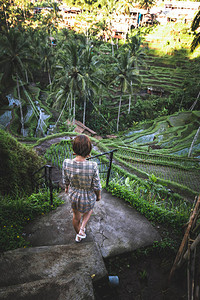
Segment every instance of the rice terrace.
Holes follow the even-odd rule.
[[[1,1],[0,12],[0,129],[0,270],[4,275],[0,281],[0,299],[50,299],[78,299],[160,300],[200,300],[200,100],[200,1],[143,1],[131,2],[118,0],[94,1],[36,1]],[[87,233],[89,239],[79,244],[72,241],[71,223],[62,178],[63,159],[74,157],[72,146],[73,139],[80,134],[89,135],[93,146],[90,159],[97,162],[104,196],[103,201],[91,217],[91,224]],[[148,224],[153,237],[152,241],[136,247],[137,239],[144,239],[146,232],[132,232],[132,236],[126,237],[138,216],[138,225]],[[86,257],[84,251],[90,253],[91,262],[82,265],[82,257]],[[48,236],[50,241],[60,237],[63,243],[45,242]],[[131,212],[126,219],[119,207]],[[116,200],[113,213],[108,207]],[[111,255],[105,255],[107,249],[114,249]],[[7,272],[6,264],[10,266],[13,272]],[[43,268],[32,267],[31,262]],[[70,265],[75,266],[69,275]],[[38,229],[41,235],[38,239],[36,233]]]

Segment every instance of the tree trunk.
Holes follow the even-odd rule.
[[[131,102],[131,93],[129,96],[129,101],[128,114],[130,114]]]
[[[197,102],[200,96],[200,92],[199,92],[197,97],[195,101],[191,107],[190,110],[192,111],[196,105]]]
[[[85,126],[85,122],[86,110],[86,97],[84,97],[84,105],[83,118],[83,123]]]
[[[117,125],[117,131],[118,133],[119,125],[120,115],[121,105],[122,99],[122,95],[120,95],[120,99],[118,111]]]
[[[27,70],[25,70],[26,82],[29,83],[28,74]]]
[[[49,83],[51,86],[52,82],[51,77],[49,69],[48,68],[48,73]]]
[[[114,58],[114,43],[111,35],[111,39],[112,51],[112,55]]]
[[[137,102],[137,95],[135,93],[135,106]]]
[[[73,94],[71,92],[71,102],[69,106],[70,108],[70,114],[71,114],[73,107]]]
[[[17,76],[17,87],[19,102],[20,110],[21,120],[21,124],[22,126],[21,131],[23,136],[24,136],[24,132],[25,134],[24,129],[24,122],[23,113],[21,101],[20,92],[19,86],[18,75]]]
[[[75,94],[74,96],[74,100],[73,113],[73,124],[75,127]]]
[[[197,140],[198,136],[200,132],[200,125],[199,128],[198,128],[193,140],[188,153],[188,157],[190,157],[192,153],[194,145]]]

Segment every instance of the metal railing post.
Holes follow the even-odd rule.
[[[111,172],[112,163],[113,157],[113,153],[119,149],[114,149],[108,152],[106,152],[93,156],[92,156],[86,159],[88,160],[92,159],[105,155],[110,154],[109,161],[109,165],[107,173],[106,186],[107,187],[109,183],[109,180]]]
[[[113,156],[113,152],[114,151],[110,152],[109,165],[108,171],[107,174],[106,187],[108,186],[109,182],[109,180],[111,171]]]
[[[48,186],[48,181],[47,170],[48,166],[46,164],[45,167],[45,185]]]
[[[32,183],[32,185],[35,181],[35,185],[38,181],[38,180],[42,179],[46,180],[45,181],[45,185],[48,189],[49,187],[50,195],[50,204],[53,205],[53,189],[52,172],[52,168],[54,168],[50,165],[46,165],[42,167],[38,170],[32,174],[32,179],[31,177]],[[43,170],[44,168],[44,175],[43,175],[37,180],[35,180],[34,179],[35,174],[36,174]],[[39,183],[36,187],[38,193]]]
[[[52,166],[48,165],[45,167],[48,167],[49,171],[49,178],[48,179],[49,183],[50,197],[50,204],[53,205],[53,191],[52,176]]]

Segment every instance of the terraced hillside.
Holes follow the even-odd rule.
[[[151,56],[147,56],[145,60],[146,66],[141,72],[142,77],[143,81],[142,84],[142,89],[146,89],[149,87],[151,87],[163,90],[163,95],[167,95],[173,92],[178,89],[180,89],[183,87],[184,81],[191,74],[191,70],[185,65],[183,61],[177,60],[176,64],[172,63],[169,58],[167,59],[163,57]]]
[[[160,57],[152,54],[145,57],[143,65],[140,66],[141,84],[140,86],[133,84],[133,93],[130,100],[129,92],[123,93],[120,111],[119,130],[125,130],[124,124],[132,124],[134,120],[137,122],[146,119],[151,119],[153,113],[153,118],[162,115],[171,114],[182,108],[182,101],[188,110],[195,101],[197,94],[187,93],[187,86],[198,86],[200,79],[200,74],[196,69],[195,61],[190,60],[186,57],[184,58],[178,55],[172,56],[166,56]],[[100,111],[108,121],[110,125],[115,129],[119,110],[120,96],[120,89],[116,86],[111,86],[109,95],[104,95],[104,101],[99,108]],[[198,102],[196,107],[198,110]]]
[[[187,111],[189,112],[182,112],[166,117],[159,118],[151,122],[145,122],[130,129],[121,136],[112,141],[108,140],[100,141],[105,149],[110,149],[117,148],[118,150],[116,154],[115,153],[116,162],[126,169],[140,177],[147,178],[153,174],[163,182],[169,186],[173,185],[176,186],[177,190],[182,187],[200,193],[200,136],[198,136],[193,148],[192,157],[188,158],[188,154],[191,144],[200,125],[200,112],[194,111],[196,112]]]
[[[193,146],[192,156],[188,158],[188,152],[194,137],[200,124],[200,113],[196,111],[194,112],[189,111],[187,112],[181,112],[170,116],[159,118],[151,122],[147,122],[139,124],[115,139],[110,139],[94,140],[95,147],[91,155],[94,155],[117,148],[117,152],[114,153],[114,162],[112,175],[112,179],[116,181],[120,180],[121,184],[125,185],[126,176],[123,170],[127,171],[128,173],[144,179],[152,178],[154,182],[160,183],[169,189],[179,194],[188,199],[193,199],[195,194],[200,193],[200,135],[197,139]],[[64,158],[72,156],[71,139],[66,140],[61,138],[61,142],[51,146],[46,152],[45,157],[52,164],[61,169]],[[94,158],[98,163],[102,180],[105,180],[106,173],[109,163],[108,156]]]

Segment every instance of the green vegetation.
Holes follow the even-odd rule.
[[[19,18],[14,8],[9,19],[3,28],[0,38],[2,42],[0,48],[0,91],[4,100],[9,91],[21,100],[21,105],[14,109],[13,118],[9,129],[14,135],[21,136],[21,130],[27,132],[29,137],[42,136],[48,132],[48,127],[57,124],[54,132],[68,131],[66,120],[79,120],[102,135],[124,130],[132,126],[133,122],[139,122],[153,119],[159,116],[172,114],[178,111],[190,109],[199,92],[199,65],[198,48],[191,54],[189,50],[193,37],[191,30],[187,24],[171,24],[135,29],[129,33],[129,38],[118,46],[116,39],[108,42],[97,39],[90,29],[94,24],[88,22],[88,36],[58,26],[58,22],[62,22],[57,13],[57,7],[52,4],[53,9],[42,19],[43,14],[28,14],[29,8],[27,3],[22,7],[18,8],[21,12],[20,23],[11,23]],[[48,116],[40,133],[36,132],[39,116],[37,109],[37,102]],[[148,88],[162,90],[162,96],[147,93]],[[30,118],[25,120],[29,105],[33,108]],[[3,13],[10,12],[12,5],[8,3],[8,7],[4,7]],[[116,9],[115,2],[109,10],[108,15]],[[31,22],[27,30],[26,18]],[[199,110],[199,100],[194,109]],[[81,20],[85,14],[76,16]],[[51,44],[50,39],[55,39],[55,44]],[[102,26],[96,24],[97,30]],[[37,31],[33,28],[37,25]],[[88,16],[92,16],[92,11]],[[27,15],[23,10],[27,11]]]
[[[44,156],[48,162],[57,167],[60,169],[62,169],[62,165],[65,158],[72,158],[73,156],[72,144],[71,141],[61,141],[61,142],[57,144],[53,144],[52,146],[48,148]]]
[[[172,192],[165,187],[166,182],[158,179],[154,174],[148,175],[146,172],[146,180],[140,179],[136,176],[124,170],[115,163],[112,168],[111,178],[108,190],[112,192],[114,195],[124,199],[127,201],[143,214],[150,220],[171,225],[174,227],[182,227],[183,223],[186,222],[189,217],[192,206],[192,200],[196,193],[190,193],[191,199],[190,203],[177,194]],[[60,143],[52,145],[45,153],[45,158],[54,165],[61,169],[63,160],[67,157],[71,157],[73,152],[71,148],[71,141],[61,141]],[[104,157],[98,157],[96,160],[99,166],[101,180],[105,187],[105,181],[104,172],[107,170],[109,161]],[[119,147],[114,159],[119,161],[119,154],[120,150]],[[99,153],[96,151],[92,151],[92,156]],[[135,152],[129,151],[129,155],[137,154]],[[146,153],[137,152],[140,157]],[[98,147],[104,147],[99,141],[98,143]],[[125,160],[125,152],[123,151],[122,155]],[[133,168],[138,172],[138,167]],[[132,170],[130,167],[130,160],[128,166]],[[180,168],[186,169],[180,165]],[[107,152],[107,148],[103,149]],[[162,160],[162,156],[158,157]],[[175,164],[172,163],[173,168]],[[172,187],[172,181],[170,181],[171,185]],[[123,165],[125,166],[124,160]],[[185,192],[187,195],[186,189]]]
[[[151,221],[161,223],[173,228],[180,228],[188,219],[194,197],[199,191],[199,169],[200,141],[198,136],[193,145],[190,158],[186,158],[200,124],[198,93],[200,85],[198,35],[197,31],[199,17],[194,21],[192,29],[186,24],[171,23],[164,26],[154,26],[146,28],[137,28],[129,32],[127,41],[117,41],[110,36],[109,29],[112,13],[116,11],[129,13],[130,3],[111,1],[84,3],[85,12],[73,18],[77,25],[76,32],[66,28],[58,10],[58,4],[48,0],[38,4],[42,7],[52,5],[52,9],[43,13],[34,14],[34,5],[28,1],[6,1],[0,12],[0,95],[2,100],[0,118],[7,110],[11,116],[7,130],[24,143],[35,142],[35,146],[51,137],[74,136],[74,119],[82,122],[102,136],[118,132],[117,139],[92,140],[97,147],[92,155],[118,148],[112,170],[109,190],[115,195],[126,200]],[[0,190],[5,199],[1,199],[2,250],[6,250],[27,245],[22,237],[23,226],[37,215],[52,209],[46,201],[47,193],[32,194],[31,174],[41,166],[45,160],[60,168],[64,158],[72,156],[71,141],[63,141],[49,148],[43,159],[39,158],[30,146],[24,146],[3,130],[0,130],[0,161],[1,165]],[[102,182],[105,184],[105,172],[108,167],[108,158],[95,158],[99,165]],[[97,24],[96,19],[96,6],[106,11],[106,17]],[[9,106],[6,96],[10,93],[18,100],[18,104]],[[154,1],[140,1],[140,6],[149,7]],[[87,31],[79,23],[84,20],[87,24]],[[39,139],[48,132],[57,134]],[[194,52],[190,52],[190,46],[192,42]],[[104,39],[104,32],[108,33],[108,38]],[[55,208],[59,201],[55,200]]]
[[[154,186],[150,180],[142,185],[143,184],[133,181],[127,180],[127,185],[123,186],[119,183],[111,183],[108,189],[114,195],[129,202],[129,203],[148,219],[152,221],[170,226],[174,228],[181,228],[187,221],[189,217],[192,206],[188,202],[184,201],[177,195],[171,195],[165,191],[162,186],[156,185]]]
[[[49,192],[46,190],[41,190],[39,193],[28,196],[21,196],[23,195],[13,197],[9,196],[0,196],[0,237],[0,252],[14,249],[23,247],[25,248],[31,245],[26,241],[26,236],[23,230],[24,226],[35,219],[38,215],[43,215],[52,210],[57,208],[62,203],[61,199],[54,194],[54,200],[53,205],[50,205],[49,200]]]
[[[32,181],[31,183],[32,174],[44,163],[43,159],[38,156],[35,151],[29,149],[25,146],[20,143],[13,137],[11,135],[0,129],[0,163],[1,167],[0,180],[0,193],[3,195],[9,194],[14,196],[15,195],[19,195],[25,193],[30,194],[32,191]]]

